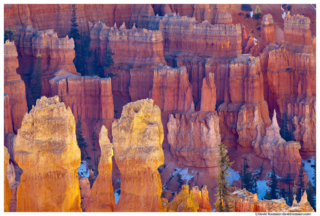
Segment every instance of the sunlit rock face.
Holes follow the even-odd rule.
[[[101,150],[101,155],[98,170],[99,170],[99,174],[91,189],[91,196],[89,200],[85,210],[88,212],[111,212],[115,210],[115,200],[112,183],[112,160],[113,152],[112,145],[108,137],[108,131],[104,125],[103,125],[100,132],[99,137],[99,142]]]
[[[8,101],[5,101],[6,107],[10,106],[10,109],[5,109],[5,123],[8,127],[5,126],[5,134],[10,133],[16,132],[21,127],[21,123],[24,115],[28,111],[27,106],[25,85],[18,73],[16,71],[19,66],[18,58],[18,54],[14,43],[7,40],[4,46],[4,93],[8,95]],[[11,123],[9,123],[9,115],[11,115],[10,119]],[[12,126],[7,125],[12,123]],[[11,113],[6,113],[9,111]]]
[[[245,189],[241,190],[237,190],[231,194],[234,196],[233,207],[235,212],[291,212],[314,212],[314,210],[311,206],[307,200],[307,196],[306,191],[302,197],[300,203],[296,203],[291,206],[291,207],[287,205],[285,199],[281,198],[282,199],[264,200],[259,200],[257,196],[257,194],[253,194],[249,192]]]
[[[173,199],[168,205],[167,207],[169,212],[197,212],[199,209],[199,205],[196,198],[195,198],[193,190],[192,189],[189,193],[189,185],[182,185],[181,190]]]
[[[112,126],[113,140],[115,160],[121,174],[121,194],[115,210],[118,211],[163,211],[161,199],[162,187],[160,176],[157,168],[164,163],[164,154],[162,148],[162,143],[164,138],[163,127],[161,121],[161,112],[158,106],[154,106],[152,98],[129,103],[124,106],[122,111],[121,118],[115,121]]]
[[[3,169],[4,175],[4,212],[8,212],[10,211],[10,207],[11,191],[7,177],[6,171],[9,163],[9,155],[8,151],[6,147],[4,147],[4,171]]]
[[[74,211],[81,211],[80,204],[81,198],[77,170],[80,165],[80,150],[77,144],[75,130],[75,121],[70,108],[67,109],[64,104],[59,102],[59,96],[49,98],[43,97],[37,100],[36,106],[27,114],[23,118],[22,125],[18,132],[14,145],[15,160],[23,170],[23,172],[17,194],[17,211],[22,212],[54,212],[63,211],[67,212]]]
[[[208,212],[212,212],[212,208],[209,202],[209,199],[207,187],[208,186],[204,185],[201,190],[201,192],[198,187],[199,186],[196,186],[192,187],[193,194],[199,205],[199,210],[197,211],[201,212],[204,211]]]

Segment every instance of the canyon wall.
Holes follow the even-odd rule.
[[[18,131],[14,144],[15,159],[23,171],[17,194],[17,211],[21,212],[68,211],[81,211],[80,204],[80,192],[77,171],[80,164],[80,150],[77,144],[75,130],[75,121],[70,108],[66,109],[65,105],[59,102],[59,96],[51,98],[43,97],[37,100],[37,104],[29,113],[24,116],[21,127]]]
[[[9,156],[10,158],[8,151],[6,147],[4,147],[4,171],[3,169],[4,175],[4,212],[8,212],[10,211],[10,207],[11,191],[7,177],[6,171],[9,163]]]
[[[26,97],[26,92],[24,83],[19,75],[16,70],[19,66],[18,58],[18,54],[14,43],[7,40],[4,46],[4,93],[8,95],[5,98],[5,135],[8,133],[16,133],[19,128],[21,127],[21,123],[24,115],[28,112]]]
[[[160,176],[157,168],[164,163],[164,156],[162,148],[162,144],[164,136],[163,131],[163,127],[161,121],[161,112],[158,106],[153,106],[153,100],[147,99],[130,103],[123,107],[121,118],[113,122],[112,126],[113,140],[115,160],[121,174],[121,195],[115,209],[117,211],[128,211],[132,212],[139,211],[163,211],[161,199],[162,188]]]

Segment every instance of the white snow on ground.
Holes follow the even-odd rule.
[[[286,15],[286,13],[282,7],[282,4],[281,7],[282,12],[283,10],[282,18],[284,19]]]
[[[312,4],[311,5],[316,11],[316,7]]]
[[[251,19],[253,16],[253,11],[251,11],[250,13]]]
[[[120,190],[122,189],[119,188],[117,189],[116,189],[114,193],[115,199],[115,204],[117,204],[119,200],[120,194]]]
[[[253,38],[254,42],[257,42],[257,39],[255,38]]]
[[[302,160],[302,163],[304,163],[304,169],[308,176],[308,180],[310,180],[313,185],[313,179],[312,179],[314,176],[314,171],[313,167],[310,166],[313,165],[314,165],[315,159],[314,155],[311,159],[306,160]],[[308,160],[312,160],[311,161],[309,164]]]
[[[183,180],[187,180],[186,184],[187,183],[193,178],[194,178],[194,177],[196,173],[195,171],[191,170],[191,174],[188,173],[188,168],[184,169],[179,173],[181,175],[181,179]]]
[[[269,181],[265,180],[258,180],[257,182],[258,190],[257,195],[258,193],[258,198],[261,200],[265,196],[267,188],[268,188],[267,186],[267,182]]]
[[[234,170],[230,167],[229,168],[227,171],[229,174],[227,177],[228,181],[229,181],[229,185],[232,185],[233,181],[236,181],[240,179],[240,176],[238,172]]]
[[[87,162],[85,161],[81,161],[80,167],[78,169],[78,174],[79,176],[89,178],[90,172],[90,171],[87,167]]]

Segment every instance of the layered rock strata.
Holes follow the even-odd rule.
[[[314,210],[311,206],[307,200],[307,196],[306,191],[304,194],[300,202],[300,203],[293,204],[292,206],[288,206],[286,203],[285,199],[261,200],[258,199],[257,194],[252,194],[244,189],[242,190],[238,190],[232,193],[232,194],[235,199],[233,204],[235,213],[236,212],[291,212],[314,212]]]
[[[25,85],[21,78],[16,70],[19,66],[18,58],[18,54],[14,43],[7,40],[4,46],[4,93],[8,95],[5,98],[5,135],[8,133],[16,133],[19,128],[21,127],[21,123],[24,115],[28,112],[27,106]]]
[[[101,158],[99,164],[99,174],[91,189],[91,195],[88,202],[86,206],[86,212],[113,212],[115,209],[115,199],[113,191],[112,180],[112,160],[113,152],[112,145],[108,137],[108,131],[104,125],[103,125],[100,132],[99,137],[99,142],[101,150]]]
[[[117,211],[163,211],[161,198],[162,188],[160,176],[157,168],[164,163],[164,156],[162,148],[162,144],[164,136],[163,131],[163,127],[161,121],[161,112],[158,106],[153,106],[153,99],[146,99],[130,103],[123,107],[121,118],[115,121],[112,126],[113,140],[115,160],[121,174],[121,195],[115,209]]]
[[[80,165],[80,150],[76,142],[75,125],[75,121],[70,108],[66,109],[65,105],[59,102],[59,96],[51,98],[42,97],[32,109],[29,113],[25,115],[14,143],[15,160],[23,170],[23,172],[17,194],[17,211],[21,212],[76,211],[81,211],[80,204],[81,200],[77,170]]]

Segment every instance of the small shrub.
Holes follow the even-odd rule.
[[[250,18],[250,14],[247,13],[246,16],[246,18]]]
[[[261,29],[260,25],[257,29],[259,32]]]
[[[252,11],[251,5],[249,4],[242,4],[241,6],[241,10],[244,11]]]
[[[287,10],[290,11],[292,7],[291,5],[288,5]]]
[[[244,14],[241,12],[239,12],[238,15],[241,16]]]

